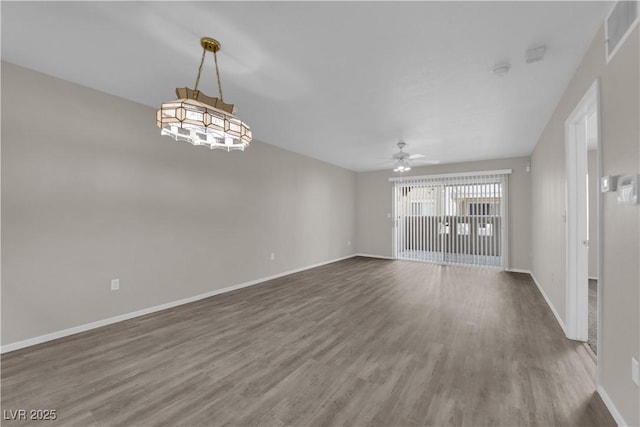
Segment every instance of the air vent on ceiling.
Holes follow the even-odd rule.
[[[608,63],[631,32],[638,21],[638,1],[634,0],[630,1],[621,0],[616,3],[608,15],[605,22],[606,52],[607,58]]]

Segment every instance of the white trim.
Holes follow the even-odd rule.
[[[512,169],[502,169],[504,170],[481,171],[469,172],[453,173],[449,173],[429,175],[414,176],[392,177],[388,180],[392,182],[398,181],[413,180],[428,179],[443,178],[466,177],[476,176],[495,175],[505,175],[512,174]]]
[[[603,319],[602,315],[603,311],[603,291],[603,267],[604,263],[603,259],[604,223],[604,195],[598,187],[597,192],[597,228],[596,232],[597,236],[597,243],[596,248],[597,254],[597,298],[596,343],[597,349],[603,349],[603,342],[602,338],[603,334]],[[600,102],[600,91],[598,91],[597,106],[598,113],[596,117],[597,129],[597,152],[596,154],[598,186],[603,175],[602,151],[602,118]],[[596,355],[596,385],[602,384],[603,358],[602,351],[598,351]]]
[[[502,256],[502,265],[503,269],[510,265],[511,260],[510,253],[510,239],[511,235],[510,222],[511,209],[510,202],[510,187],[508,174],[504,174],[503,183],[503,196],[501,204],[501,213],[502,217],[501,226],[502,227],[501,234]]]
[[[507,272],[522,273],[531,275],[533,278],[533,276],[530,270],[514,268],[506,268],[505,271]]]
[[[398,198],[399,200],[398,186],[393,183],[392,200],[392,208],[393,212],[392,225],[392,250],[393,258],[396,259],[398,258],[398,237],[399,233],[398,229],[401,223],[398,220]]]
[[[616,5],[620,2],[615,2],[608,13],[604,21],[605,31],[604,30],[605,44],[605,54],[607,65],[609,63],[618,51],[624,44],[628,38],[640,21],[640,4],[637,5],[638,9],[637,15],[635,20],[629,27],[614,49],[610,54],[609,51],[609,44],[607,40],[608,30],[608,22],[611,15]]]
[[[566,176],[565,207],[566,223],[565,228],[566,250],[565,262],[566,272],[565,282],[566,302],[566,334],[568,338],[584,342],[588,341],[588,285],[587,212],[581,207],[586,205],[587,190],[585,177],[587,173],[587,131],[586,118],[595,113],[599,123],[599,79],[595,79],[568,117],[565,122],[565,156]],[[585,133],[584,138],[578,137],[580,129]]]
[[[365,257],[390,260],[395,260],[395,258],[393,257],[379,255],[360,253],[358,253],[353,256]]]
[[[565,335],[566,335],[566,328],[564,323],[551,301],[546,294],[535,277],[533,273],[530,273],[531,277],[551,310]]]
[[[155,306],[97,321],[54,332],[5,345],[0,348],[0,353],[2,354],[57,339],[94,329],[138,317],[171,308],[232,291],[266,282],[273,279],[347,259],[352,258],[357,255],[353,254],[347,256],[284,272],[243,283],[211,291],[201,294]]]
[[[596,280],[597,282],[598,278],[596,277],[589,276],[588,279],[591,280]]]
[[[602,385],[597,385],[597,391],[600,396],[617,424],[620,427],[627,427],[628,425],[607,393]]]

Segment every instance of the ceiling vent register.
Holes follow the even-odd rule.
[[[614,6],[608,15],[605,21],[605,38],[607,61],[608,63],[620,47],[624,42],[635,26],[638,22],[638,1],[618,1]]]

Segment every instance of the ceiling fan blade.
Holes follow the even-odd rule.
[[[414,160],[413,162],[416,164],[429,165],[433,165],[438,164],[441,162],[438,160],[432,160],[427,159],[423,160]]]
[[[424,158],[426,156],[422,154],[412,154],[414,155],[410,155],[409,157],[411,160]]]

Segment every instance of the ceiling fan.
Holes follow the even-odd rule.
[[[384,163],[393,163],[394,167],[393,172],[405,172],[411,170],[411,165],[413,162],[418,163],[425,165],[433,164],[437,164],[440,162],[437,160],[430,160],[424,159],[425,155],[421,154],[412,154],[403,151],[406,145],[404,141],[400,140],[397,144],[399,152],[393,154],[391,160]]]

